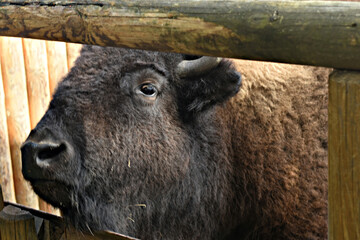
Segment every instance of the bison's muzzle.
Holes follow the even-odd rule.
[[[51,166],[52,162],[57,160],[62,153],[66,151],[66,145],[63,143],[55,143],[49,142],[43,143],[39,143],[31,141],[26,141],[21,148],[22,158],[22,171],[25,178],[29,180],[34,179],[40,179],[44,178],[42,169]]]
[[[74,152],[71,145],[66,141],[60,141],[55,135],[55,133],[47,128],[38,128],[33,130],[21,148],[22,160],[22,172],[25,179],[29,181],[37,194],[55,207],[62,207],[70,204],[69,195],[70,184],[67,182],[62,180],[65,174],[69,173],[69,171],[59,171],[59,165],[66,165],[70,160],[74,158]],[[75,169],[72,166],[68,169]]]

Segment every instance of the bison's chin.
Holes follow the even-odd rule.
[[[56,181],[48,180],[33,180],[32,179],[31,184],[34,190],[40,197],[41,198],[52,205],[53,206],[62,209],[70,207],[71,203],[70,195],[70,187]]]

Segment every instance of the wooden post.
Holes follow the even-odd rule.
[[[22,39],[23,43],[23,47],[25,64],[28,102],[29,106],[31,128],[34,128],[40,120],[44,114],[48,107],[50,99],[49,86],[49,77],[47,60],[46,49],[45,41],[41,40]]]
[[[62,42],[48,41],[46,41],[47,56],[48,64],[49,79],[50,95],[52,96],[56,87],[58,83],[66,74],[68,72],[67,57],[66,43]]]
[[[50,99],[49,86],[49,78],[47,58],[46,45],[44,40],[22,39],[23,43],[23,48],[24,54],[27,86],[27,90],[28,102],[29,106],[31,129],[35,128],[37,124],[40,120],[46,111],[48,107]],[[39,199],[39,208],[44,211],[55,213],[59,214],[58,210],[56,210],[50,205],[41,199]]]
[[[336,71],[330,76],[329,85],[329,239],[334,240],[349,240],[360,239],[360,72],[344,71]]]
[[[48,239],[57,240],[136,240],[138,239],[109,231],[102,231],[82,232],[75,229],[70,225],[64,221],[61,217],[50,214],[45,212],[32,209],[28,207],[12,203],[9,203],[8,206],[12,206],[25,211],[31,214],[35,219],[35,227],[39,240],[50,240]]]
[[[13,206],[9,205],[4,208],[0,213],[0,226],[1,240],[38,240],[36,232],[35,225],[34,217],[28,212],[22,210]]]
[[[14,187],[12,167],[11,160],[10,149],[8,137],[8,133],[6,117],[5,98],[2,79],[1,68],[0,69],[0,184],[3,189],[4,199],[7,201],[16,202],[15,197],[15,191]]]
[[[23,179],[21,170],[22,166],[20,149],[21,145],[26,138],[30,131],[30,124],[28,103],[27,99],[26,80],[25,76],[22,40],[18,38],[0,38],[0,54],[2,75],[4,86],[6,111],[7,113],[7,121],[12,162],[16,199],[18,203],[29,206],[33,208],[38,208],[38,200],[29,183]]]
[[[74,65],[77,58],[79,57],[82,46],[81,44],[69,43],[66,44],[67,51],[67,55],[68,69],[70,70]]]

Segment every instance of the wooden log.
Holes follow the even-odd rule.
[[[336,71],[330,76],[329,85],[329,239],[336,240],[348,239],[346,240],[360,239],[360,72],[342,71]]]
[[[0,69],[0,184],[3,189],[3,194],[6,201],[15,202],[15,192],[13,180],[13,176],[11,160],[10,149],[8,137],[8,133],[6,117],[5,98],[2,79],[1,68]]]
[[[25,64],[27,87],[27,92],[29,107],[31,128],[35,127],[44,114],[48,107],[50,99],[48,73],[47,63],[46,46],[45,41],[41,40],[23,39],[23,47]]]
[[[45,113],[48,107],[50,100],[49,76],[47,58],[46,44],[45,41],[41,40],[23,39],[23,46],[25,65],[27,86],[27,90],[28,102],[29,106],[31,129],[35,128],[37,124]],[[59,214],[59,211],[54,208],[41,199],[39,199],[39,207],[41,210],[54,213]]]
[[[34,217],[30,213],[10,205],[4,208],[0,213],[0,226],[1,240],[38,240],[35,228],[35,224]]]
[[[19,208],[32,214],[36,218],[43,220],[43,225],[39,229],[38,234],[39,240],[46,239],[46,236],[50,236],[50,239],[55,240],[101,240],[136,240],[138,239],[127,236],[109,231],[94,231],[82,232],[78,231],[64,222],[62,218],[54,215],[24,206],[18,204],[10,203],[4,203],[12,206]],[[42,228],[48,228],[45,236],[43,235],[46,231],[42,232]]]
[[[30,131],[30,124],[25,75],[22,40],[18,38],[0,38],[0,53],[2,74],[4,86],[7,120],[10,148],[12,160],[13,173],[15,189],[15,193],[17,202],[34,208],[38,208],[38,200],[29,183],[23,179],[21,169],[22,165],[20,148]]]
[[[262,0],[258,1],[236,0],[221,1],[213,0],[183,0],[179,1],[159,0],[137,0],[129,1],[107,0],[3,0],[0,4],[0,35],[15,36],[110,46],[126,47],[162,51],[179,52],[191,54],[220,56],[238,58],[314,65],[347,69],[360,69],[360,32],[360,2],[355,2],[272,0]]]
[[[50,95],[52,96],[57,85],[60,80],[65,76],[68,71],[67,58],[67,52],[66,43],[62,42],[48,41],[46,41],[47,57],[48,63],[49,79]]]
[[[68,68],[70,71],[71,69],[74,65],[77,58],[79,57],[82,46],[82,44],[68,43],[66,45],[67,52],[67,56]]]

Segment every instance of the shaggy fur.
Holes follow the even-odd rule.
[[[23,173],[39,196],[62,210],[65,217],[80,229],[108,229],[144,239],[326,239],[327,233],[327,81],[329,70],[311,67],[244,61],[222,61],[219,66],[202,76],[191,79],[179,79],[174,70],[185,55],[91,46],[85,46],[75,66],[58,87],[48,111],[30,135],[23,148]],[[28,153],[26,143],[50,143],[62,145],[57,152]],[[136,92],[138,86],[149,81],[155,85],[159,92],[155,100],[151,100]],[[34,166],[36,154],[49,159],[50,164],[44,167]],[[244,75],[241,88],[239,71]],[[28,172],[29,168],[35,169],[36,174]]]

